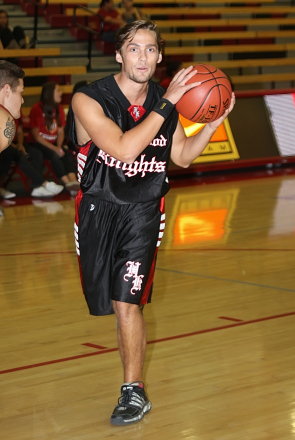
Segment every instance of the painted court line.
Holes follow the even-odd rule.
[[[289,292],[295,292],[295,290],[294,289],[290,289],[274,286],[262,285],[257,283],[253,283],[244,281],[240,281],[232,279],[228,279],[219,277],[210,276],[199,274],[187,272],[179,271],[171,269],[169,269],[159,268],[159,267],[155,270],[159,271],[163,271],[172,273],[176,274],[194,276],[194,277],[205,278],[219,281],[223,281],[233,283],[258,287]]]
[[[224,326],[206,329],[184,334],[177,335],[146,342],[148,344],[154,344],[188,337],[203,334],[232,328],[240,326],[262,322],[295,315],[295,311],[288,313],[266,317],[248,321],[244,321],[231,324]],[[118,351],[117,346],[116,348],[106,349],[90,353],[83,354],[55,360],[39,363],[24,366],[0,371],[0,374],[4,374],[30,369],[73,360],[80,359],[92,356],[100,355],[113,352]],[[84,345],[97,347],[101,347],[94,344],[86,343]]]
[[[241,322],[244,320],[228,317],[222,316],[218,318],[221,319],[237,322]]]
[[[109,347],[102,346],[95,344],[89,343],[85,343],[81,345],[87,346],[93,348],[95,348],[101,350],[107,349]]]

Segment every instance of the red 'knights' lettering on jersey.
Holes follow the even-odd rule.
[[[140,161],[136,161],[131,164],[127,164],[115,159],[111,156],[100,149],[96,161],[101,164],[100,158],[102,158],[105,164],[110,167],[114,167],[123,171],[125,176],[132,177],[140,173],[142,178],[148,173],[161,173],[165,172],[166,161],[156,161],[156,156],[152,157],[150,162],[144,160],[146,156],[144,153],[140,157]]]

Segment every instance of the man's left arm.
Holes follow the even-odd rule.
[[[187,137],[186,136],[183,128],[179,120],[175,133],[174,133],[173,137],[172,147],[171,154],[171,158],[173,162],[177,165],[181,167],[186,168],[202,153],[210,141],[211,138],[217,129],[224,121],[233,108],[235,103],[235,98],[233,93],[230,106],[220,118],[213,122],[206,124],[201,131],[199,131],[195,136]]]

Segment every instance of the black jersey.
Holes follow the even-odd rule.
[[[163,123],[161,128],[153,140],[136,159],[132,164],[123,163],[98,148],[91,140],[85,146],[79,146],[77,142],[74,119],[72,114],[72,122],[70,136],[79,149],[78,160],[78,175],[81,185],[82,192],[111,202],[122,203],[140,203],[159,199],[165,195],[169,189],[168,179],[166,175],[170,156],[173,135],[177,126],[178,118],[177,110],[173,110],[171,114]],[[125,132],[140,124],[149,114],[164,94],[164,89],[152,81],[149,82],[148,93],[142,109],[137,106],[132,106],[120,89],[113,75],[96,81],[78,90],[94,99],[101,105],[105,115],[112,120]],[[146,112],[141,117],[142,110]]]

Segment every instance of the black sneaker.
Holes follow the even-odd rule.
[[[141,420],[146,413],[150,411],[152,406],[148,399],[143,387],[138,386],[139,382],[135,382],[130,384],[123,384],[121,388],[121,396],[118,400],[118,404],[115,408],[112,414],[111,419],[111,424],[116,425],[125,425],[137,422]]]

